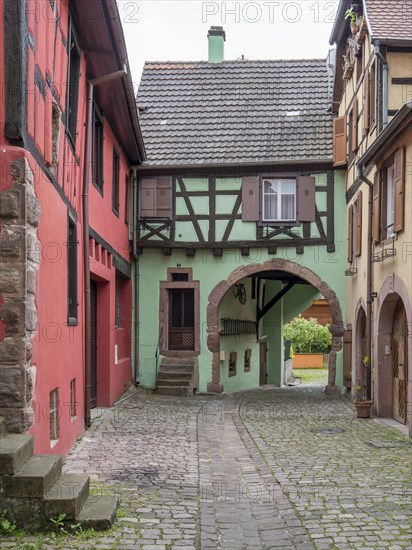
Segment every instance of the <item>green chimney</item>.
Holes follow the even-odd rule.
[[[224,61],[224,50],[225,32],[221,26],[212,26],[208,32],[208,59],[209,63],[220,63]]]

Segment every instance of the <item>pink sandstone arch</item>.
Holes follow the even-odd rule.
[[[207,345],[212,354],[212,381],[208,385],[208,391],[219,393],[223,392],[223,386],[220,382],[220,339],[219,306],[224,296],[231,287],[242,279],[260,272],[275,270],[283,271],[298,276],[313,285],[325,298],[328,302],[330,307],[333,321],[330,330],[332,334],[332,347],[329,358],[329,369],[327,393],[332,394],[339,394],[340,390],[336,385],[336,353],[342,349],[342,337],[345,329],[340,304],[335,292],[311,270],[291,261],[283,259],[274,259],[260,264],[242,266],[233,271],[227,279],[218,283],[208,297],[207,316]]]

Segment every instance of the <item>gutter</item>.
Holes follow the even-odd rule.
[[[376,40],[374,51],[376,57],[380,60],[383,67],[383,87],[382,98],[383,120],[382,118],[383,130],[388,124],[388,77],[389,79],[388,72],[388,64],[386,58],[382,54],[380,50],[380,42]]]
[[[358,164],[358,178],[368,186],[368,231],[367,254],[366,292],[367,297],[366,328],[366,353],[369,359],[368,364],[366,365],[366,381],[367,399],[371,400],[372,398],[371,376],[372,366],[372,284],[373,275],[372,266],[372,246],[373,242],[372,229],[373,190],[373,182],[364,175],[362,169]]]
[[[140,363],[139,348],[139,279],[140,275],[139,270],[139,265],[137,251],[137,209],[138,205],[137,196],[137,167],[132,168],[133,173],[132,178],[133,200],[133,230],[132,257],[134,264],[134,278],[133,282],[134,294],[134,332],[133,336],[134,346],[135,367],[134,378],[134,385],[138,387],[140,374],[139,367]]]
[[[326,159],[316,159],[288,160],[270,161],[264,162],[260,161],[256,162],[245,162],[243,161],[238,163],[234,162],[230,163],[225,162],[224,167],[236,168],[251,167],[263,167],[293,165],[293,166],[320,165],[332,165],[333,160],[331,157]],[[160,170],[169,170],[177,168],[187,170],[193,169],[218,168],[222,169],[222,162],[210,163],[204,163],[200,161],[197,163],[190,163],[182,164],[177,161],[179,160],[174,160],[173,163],[167,164],[146,164],[144,163],[138,167],[139,172],[143,171]]]

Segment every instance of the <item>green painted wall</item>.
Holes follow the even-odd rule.
[[[172,256],[164,256],[160,250],[145,249],[140,259],[140,306],[139,353],[140,381],[142,385],[151,387],[155,386],[155,352],[158,340],[159,282],[166,280],[167,267],[177,267],[193,268],[193,280],[200,280],[200,296],[201,352],[199,357],[200,373],[200,391],[207,391],[207,383],[211,381],[211,353],[207,350],[206,313],[209,294],[220,281],[226,280],[233,271],[242,265],[261,264],[271,259],[282,258],[294,262],[311,270],[330,286],[339,299],[344,320],[345,315],[346,220],[345,215],[345,189],[343,176],[340,172],[335,174],[335,233],[336,253],[328,254],[325,246],[306,247],[303,254],[298,255],[293,247],[279,247],[276,255],[269,255],[266,249],[250,249],[249,257],[242,257],[239,250],[225,250],[222,257],[214,257],[211,250],[198,250],[195,258],[186,257],[184,251],[174,250]],[[312,298],[310,290],[301,290],[297,287],[264,319],[263,328],[272,331],[276,346],[269,346],[269,383],[280,383],[283,371],[282,325],[309,305]],[[221,364],[221,381],[225,386],[225,392],[258,385],[259,367],[257,343],[253,343],[252,354],[252,368],[250,373],[242,373],[244,348],[252,346],[247,342],[233,342],[222,336],[222,345],[229,350],[238,350],[238,373],[235,377],[227,378],[227,360]],[[254,224],[239,221],[235,224],[232,238],[239,239],[255,238]],[[182,242],[196,239],[191,223],[181,223],[176,230],[176,239]],[[216,189],[240,189],[241,178],[216,179]],[[192,190],[207,190],[207,181],[203,178],[184,179],[186,186]],[[228,294],[221,303],[221,313],[239,311],[235,302]],[[222,211],[229,212],[233,204],[233,196],[225,197],[217,196],[217,204]],[[342,352],[338,352],[337,362],[337,383],[342,385]],[[256,303],[249,298],[247,303],[240,311],[250,313]],[[274,292],[278,282],[272,282],[267,286],[266,301],[270,292]],[[319,193],[318,203],[321,208],[325,207],[325,193]],[[208,223],[200,220],[202,231],[207,235]],[[322,186],[326,181],[324,174],[316,177]],[[217,235],[224,232],[217,227]]]

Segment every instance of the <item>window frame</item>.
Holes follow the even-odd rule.
[[[67,45],[68,51],[67,81],[66,100],[66,132],[74,148],[76,147],[77,129],[78,107],[79,98],[80,80],[81,55],[81,51],[78,40],[72,17],[70,16],[69,20],[68,37]],[[73,58],[73,51],[77,54],[75,58]]]
[[[78,259],[77,221],[76,218],[69,213],[67,225],[67,318],[68,326],[78,326]]]
[[[93,106],[93,127],[92,150],[92,181],[95,188],[99,191],[102,196],[104,196],[104,120],[96,103],[94,101]]]
[[[49,392],[49,431],[50,445],[53,446],[56,444],[59,439],[60,432],[59,419],[59,391],[58,387]]]
[[[120,206],[120,156],[116,148],[113,146],[112,159],[112,210],[115,215],[119,218]]]
[[[297,218],[297,198],[298,194],[297,183],[297,175],[279,175],[281,176],[274,175],[268,176],[262,174],[260,182],[260,223],[263,225],[299,225]],[[271,180],[280,180],[278,181],[294,180],[294,219],[284,219],[280,218],[272,219],[265,219],[264,215],[265,209],[265,196],[270,195],[264,191],[265,183]],[[278,203],[277,211],[281,213],[282,204],[281,199]],[[280,192],[280,198],[284,195],[291,195],[291,193],[284,193]]]

